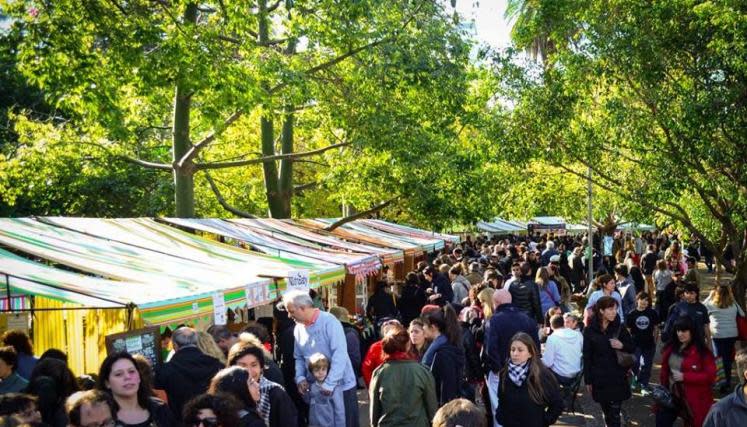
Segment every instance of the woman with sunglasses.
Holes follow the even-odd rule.
[[[216,393],[215,395],[207,394],[202,394],[197,396],[188,402],[184,407],[183,416],[185,427],[228,427],[240,425],[239,412],[240,405],[234,396],[224,393]]]

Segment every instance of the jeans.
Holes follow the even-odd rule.
[[[499,381],[500,377],[491,371],[488,375],[486,381],[486,386],[488,389],[490,408],[491,413],[495,415],[499,405],[498,396],[499,385]],[[493,427],[502,427],[495,418],[495,416],[493,418]]]
[[[734,358],[734,353],[735,343],[737,339],[735,336],[731,338],[713,338],[713,345],[715,356],[719,356],[722,358],[724,371],[727,384],[727,386],[731,386],[731,374]]]
[[[621,427],[621,410],[622,402],[617,401],[615,402],[606,402],[600,403],[604,415],[605,423],[606,427]]]
[[[656,350],[656,346],[649,348],[645,348],[635,347],[635,364],[633,368],[633,371],[640,385],[647,387],[649,384],[654,357]]]
[[[357,386],[355,386],[350,389],[343,392],[344,405],[345,413],[345,419],[346,427],[359,427],[360,422],[359,418],[358,409],[357,390]]]

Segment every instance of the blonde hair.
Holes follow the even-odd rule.
[[[480,301],[484,315],[486,320],[493,316],[493,304],[492,300],[495,289],[488,287],[479,292],[477,296],[478,301]]]
[[[323,354],[318,352],[311,355],[308,362],[308,367],[309,371],[313,372],[323,367],[329,369],[330,365],[330,360]]]
[[[226,363],[226,358],[222,350],[218,346],[212,336],[208,333],[204,331],[197,331],[198,338],[197,343],[197,347],[205,354],[213,357],[217,359],[224,364]]]
[[[710,297],[713,304],[720,308],[728,308],[734,304],[734,298],[732,292],[731,287],[724,285],[717,285],[711,292]]]

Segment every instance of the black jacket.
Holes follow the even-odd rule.
[[[539,324],[544,324],[544,315],[542,312],[539,293],[539,288],[534,281],[524,276],[520,282],[517,281],[510,284],[509,291],[512,296],[512,304],[529,315],[532,318]]]
[[[382,289],[380,288],[372,295],[368,302],[366,310],[367,314],[373,319],[379,319],[387,317],[392,318],[397,317],[397,308],[395,305],[393,296],[387,293]]]
[[[399,312],[402,318],[403,325],[408,326],[412,320],[420,316],[420,312],[422,308],[426,303],[426,296],[424,290],[420,287],[416,285],[405,285],[402,290],[401,295],[398,301],[397,306]]]
[[[563,401],[557,381],[552,377],[552,373],[545,368],[542,373],[541,380],[544,391],[544,401],[540,404],[536,403],[531,399],[528,388],[528,383],[526,379],[521,387],[516,386],[506,375],[501,378],[499,389],[499,400],[500,404],[496,411],[496,419],[503,427],[546,427],[555,423],[563,409]]]
[[[297,409],[290,397],[282,388],[274,387],[269,391],[270,409],[270,427],[280,427],[293,426],[297,425]]]
[[[222,363],[213,357],[204,354],[196,347],[186,347],[178,350],[170,361],[161,366],[157,371],[155,377],[155,389],[164,389],[168,397],[169,405],[174,414],[181,414],[184,406],[190,399],[206,391],[213,376],[224,367]]]
[[[623,344],[623,351],[631,353],[634,351],[634,343],[629,333],[625,327],[621,327],[620,319],[618,315],[615,320],[607,326],[606,331],[602,332],[600,323],[598,318],[592,318],[590,325],[585,328],[583,334],[583,358],[584,380],[586,384],[592,384],[592,398],[598,402],[618,402],[629,399],[631,395],[630,386],[627,380],[627,370],[618,365],[616,351],[610,346],[610,339],[614,339],[619,330],[618,338]]]
[[[433,302],[430,302],[430,304],[437,304],[442,306],[449,303],[453,300],[453,290],[450,282],[448,278],[443,274],[439,272],[434,272],[433,278],[433,282],[428,286],[433,289],[433,294],[441,294],[441,298],[440,298]]]
[[[151,397],[149,401],[148,409],[152,420],[158,427],[177,427],[179,424],[174,414],[167,404],[159,399]]]
[[[439,407],[452,400],[459,398],[459,392],[464,374],[465,364],[465,357],[462,349],[447,342],[436,351],[432,365],[429,367],[435,379],[436,393],[438,401]]]

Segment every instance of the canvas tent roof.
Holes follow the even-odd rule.
[[[398,235],[422,238],[425,239],[435,239],[443,241],[443,243],[437,243],[436,250],[442,249],[447,241],[452,244],[458,244],[461,240],[459,236],[433,232],[431,232],[400,224],[393,223],[376,219],[360,219],[355,221],[355,222],[383,231]]]
[[[383,247],[401,249],[407,256],[420,256],[425,251],[420,244],[414,243],[381,231],[369,228],[354,227],[349,224],[345,224],[334,229],[331,233],[344,239],[349,239],[361,241]],[[298,222],[305,226],[318,230],[323,230],[336,221],[333,219],[318,219],[302,219]]]
[[[88,234],[30,219],[0,219],[0,243],[10,248],[83,271],[121,282],[142,283],[159,290],[161,302],[152,307],[145,301],[141,311],[143,317],[157,323],[162,323],[183,315],[212,311],[211,297],[200,298],[208,293],[223,292],[228,307],[246,304],[245,286],[252,285],[266,286],[270,298],[277,290],[266,277],[286,277],[292,270],[309,269],[312,286],[344,281],[344,269],[340,266],[321,263],[316,264],[261,255],[207,240],[146,219],[130,220],[115,220],[77,219],[69,221],[49,218],[54,224],[85,228],[86,232],[106,234],[108,238]],[[171,245],[159,245],[158,241],[166,237]],[[135,234],[134,230],[142,231],[145,236]]]
[[[479,230],[494,233],[503,233],[507,234],[514,233],[526,232],[527,230],[526,224],[520,223],[516,221],[510,221],[499,218],[496,218],[490,222],[480,221],[476,224]]]
[[[381,259],[384,264],[393,264],[404,261],[404,256],[403,251],[395,248],[372,244],[356,239],[347,239],[320,229],[312,228],[293,220],[285,219],[261,218],[263,219],[231,219],[230,222],[236,223],[255,228],[267,230],[275,235],[280,234],[297,238],[299,242],[313,243],[326,246],[363,253],[375,254]]]
[[[381,262],[377,256],[331,249],[286,235],[236,222],[217,219],[196,219],[164,218],[164,221],[174,224],[227,237],[248,243],[265,253],[282,256],[308,258],[336,264],[345,264],[348,273],[361,277],[377,272],[381,267]]]

